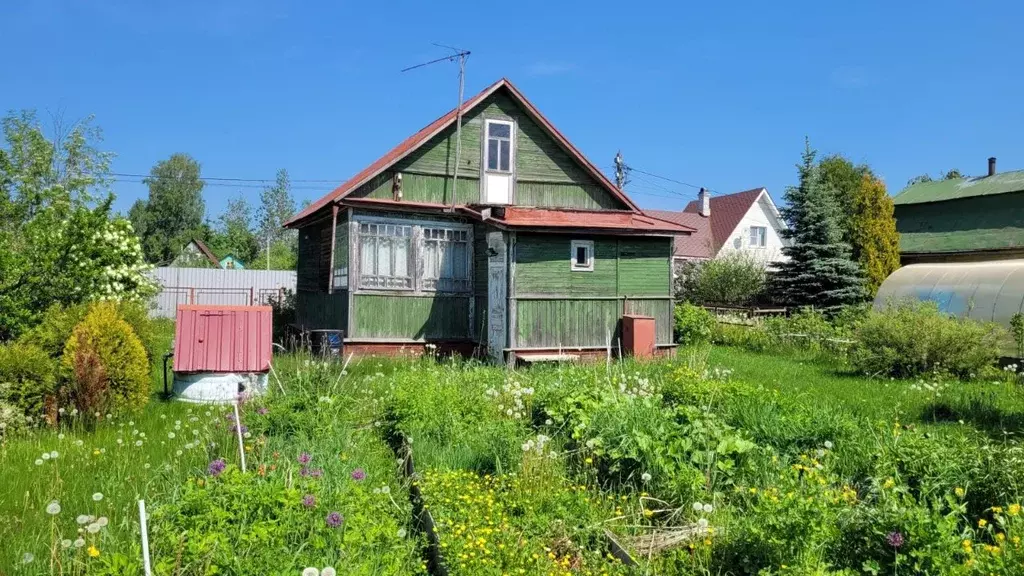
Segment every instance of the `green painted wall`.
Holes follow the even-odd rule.
[[[655,316],[658,344],[672,344],[672,308],[669,252],[672,240],[665,238],[630,238],[541,235],[518,233],[516,244],[516,268],[514,286],[516,301],[515,347],[547,347],[606,346],[609,329],[613,338],[619,338],[620,318],[624,312]],[[570,270],[570,245],[572,239],[593,240],[595,248],[595,270],[588,272]],[[536,299],[538,295],[549,295],[550,299]]]
[[[332,295],[325,292],[297,291],[296,296],[296,323],[307,329],[334,329],[347,330],[347,323],[348,291],[335,291]]]
[[[298,255],[297,278],[297,290],[320,291],[326,291],[327,285],[330,251],[330,218],[302,228],[298,230]],[[325,235],[327,242],[323,242]],[[326,258],[327,265],[323,265]]]
[[[670,261],[671,238],[626,238],[559,235],[543,235],[518,233],[516,244],[516,266],[514,294],[542,294],[587,296],[665,296],[671,294]],[[571,271],[570,266],[570,246],[573,239],[595,241],[595,262],[593,271]]]
[[[491,227],[481,224],[474,225],[473,268],[474,278],[473,287],[475,320],[472,328],[474,336],[481,340],[487,332],[482,328],[486,327],[488,296],[488,267],[487,232]]]
[[[479,203],[479,179],[482,156],[481,138],[485,118],[513,119],[517,127],[515,158],[516,182],[514,201],[516,205],[594,209],[621,209],[626,207],[605,189],[569,156],[555,141],[514,102],[507,92],[500,90],[464,115],[461,139],[462,143],[456,203]],[[387,199],[393,199],[392,175],[396,171],[403,173],[403,200],[440,203],[449,202],[455,163],[455,127],[453,126],[426,143],[392,168],[355,192],[353,196]]]
[[[436,339],[469,339],[469,296],[422,296],[355,294],[353,315],[353,338]]]

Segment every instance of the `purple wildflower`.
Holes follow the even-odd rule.
[[[366,475],[365,471],[361,468],[356,468],[351,474],[351,478],[356,481],[361,481],[365,479]]]
[[[312,456],[307,452],[303,452],[297,459],[299,463],[304,465],[308,464],[311,460]]]
[[[310,474],[310,470],[311,469],[306,466],[302,466],[300,470],[300,476],[303,477],[308,477]]]
[[[269,413],[269,409],[265,407],[260,407],[256,412],[260,415],[265,415]]]
[[[314,478],[318,478],[322,477],[323,473],[323,469],[312,469],[310,472],[310,476]]]
[[[302,502],[303,506],[310,508],[315,507],[316,503],[314,495],[308,494],[303,497]]]
[[[243,424],[241,427],[241,432],[243,435],[247,433],[248,433],[248,429],[246,425]],[[230,428],[231,433],[232,432],[236,432],[237,431],[237,427],[233,424]]]
[[[886,538],[887,542],[892,548],[897,549],[901,547],[904,543],[904,536],[898,531],[893,531],[888,534]]]
[[[223,472],[226,467],[226,462],[222,458],[218,458],[209,463],[208,468],[208,474],[212,476],[219,476]]]
[[[342,523],[344,519],[340,513],[335,511],[328,514],[326,518],[326,524],[331,527],[339,527]]]

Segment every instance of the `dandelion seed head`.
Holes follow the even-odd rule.
[[[54,500],[49,503],[46,508],[46,512],[51,515],[55,515],[60,513],[61,507],[58,501]]]
[[[93,501],[98,502],[102,500],[103,498],[103,494],[99,492],[95,492],[92,496]]]

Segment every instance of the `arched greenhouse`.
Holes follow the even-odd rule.
[[[881,285],[874,301],[874,309],[884,309],[888,303],[909,299],[936,302],[941,310],[953,315],[984,321],[993,321],[1008,328],[1011,317],[1024,309],[1024,259],[968,263],[915,264],[902,267],[889,276]]]

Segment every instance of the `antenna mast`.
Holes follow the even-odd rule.
[[[435,46],[446,48],[452,51],[450,55],[405,68],[400,71],[405,72],[443,61],[454,62],[458,59],[459,69],[459,78],[458,101],[456,112],[456,144],[451,201],[449,210],[454,211],[457,193],[458,176],[461,158],[461,130],[463,109],[465,62],[471,51],[435,43]]]

